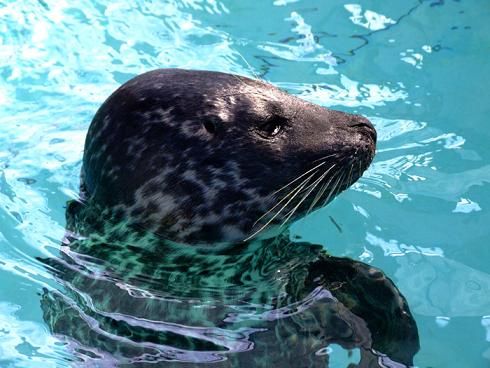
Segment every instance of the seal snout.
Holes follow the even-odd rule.
[[[352,119],[348,122],[348,125],[353,128],[355,128],[363,135],[368,137],[373,143],[375,146],[377,139],[377,133],[372,123],[366,118],[362,116],[358,115],[352,115]]]

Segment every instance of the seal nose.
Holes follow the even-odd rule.
[[[353,115],[352,119],[348,122],[348,126],[361,129],[362,133],[370,137],[375,144],[377,140],[377,133],[374,127],[370,121],[366,118],[362,116],[358,115]]]

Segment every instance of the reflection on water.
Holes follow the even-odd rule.
[[[282,367],[324,367],[328,360],[327,347],[334,343],[348,350],[359,348],[360,355],[359,367],[397,367],[411,364],[419,346],[417,328],[404,298],[389,279],[380,271],[365,264],[345,258],[330,257],[319,245],[290,242],[287,236],[235,245],[219,249],[182,245],[168,242],[144,233],[138,233],[119,224],[106,234],[92,233],[85,237],[68,232],[59,258],[44,259],[47,266],[64,287],[63,293],[45,289],[42,300],[44,318],[52,331],[66,341],[79,362],[99,364],[123,364],[166,362],[165,366],[177,361],[182,367],[211,362],[226,367],[269,367],[272,363]],[[68,208],[69,223],[75,228],[83,228],[72,212],[76,213],[78,206],[73,203]]]

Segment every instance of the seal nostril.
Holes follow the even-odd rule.
[[[361,123],[350,124],[351,127],[366,127],[372,129],[373,129],[372,125],[364,122],[359,122]]]
[[[364,117],[359,115],[353,115],[352,114],[351,119],[347,124],[352,127],[359,126],[363,126],[368,127],[372,129],[374,129],[374,127],[370,121]]]
[[[366,118],[362,117],[357,117],[356,115],[356,119],[348,123],[349,126],[353,128],[358,128],[362,129],[362,133],[368,135],[375,143],[377,139],[377,133],[373,125]]]

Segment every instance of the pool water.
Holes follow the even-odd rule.
[[[77,197],[84,137],[93,114],[106,97],[119,85],[141,72],[163,67],[217,70],[264,79],[298,96],[321,105],[367,116],[378,130],[378,150],[374,162],[361,180],[326,207],[295,223],[291,232],[304,240],[323,245],[332,255],[352,257],[384,270],[405,296],[418,325],[421,348],[415,359],[416,367],[490,367],[490,130],[488,126],[490,111],[490,4],[488,0],[370,1],[355,2],[315,0],[188,0],[124,2],[43,0],[35,1],[0,1],[0,276],[0,367],[54,367],[72,365],[73,357],[65,342],[49,332],[40,306],[43,290],[63,289],[39,258],[57,257],[65,229],[65,202]],[[333,348],[330,358],[330,367],[345,367],[350,358]]]

